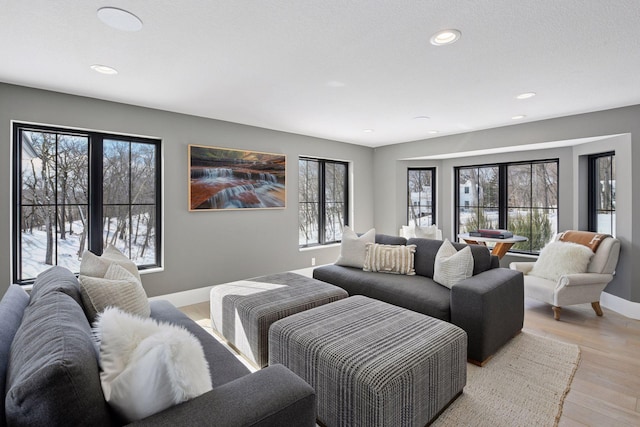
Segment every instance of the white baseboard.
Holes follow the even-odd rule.
[[[602,306],[617,312],[625,316],[633,319],[640,320],[640,303],[633,302],[605,292],[602,292],[600,300]]]
[[[208,286],[206,287],[200,288],[168,294],[149,298],[150,301],[157,300],[167,300],[177,307],[182,307],[209,301],[210,297],[210,292],[213,286]]]

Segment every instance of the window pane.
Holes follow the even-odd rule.
[[[89,145],[88,138],[85,136],[58,134],[58,151],[56,169],[58,204],[86,204],[88,200],[88,155]]]
[[[531,205],[531,189],[532,169],[530,164],[524,165],[509,165],[507,168],[508,192],[508,206],[511,207],[522,208],[520,207],[529,208]]]
[[[131,230],[131,253],[130,258],[138,265],[154,265],[160,263],[156,258],[156,207],[153,205],[135,205],[132,207]]]
[[[53,266],[56,258],[55,253],[55,211],[53,207],[47,206],[29,206],[21,208],[21,258],[21,277],[35,278],[40,273]]]
[[[464,168],[459,170],[458,176],[459,186],[459,193],[460,197],[458,201],[459,206],[467,205],[473,207],[478,205],[477,194],[477,168]]]
[[[298,191],[299,207],[299,245],[305,245],[319,243],[318,227],[319,221],[319,162],[305,159],[299,159],[299,187]]]
[[[103,143],[103,204],[128,204],[130,201],[130,145],[128,141],[106,140]]]
[[[434,198],[433,187],[433,178],[434,168],[428,168],[426,169],[409,169],[407,177],[408,179],[408,223],[420,226],[425,226],[432,225],[434,220],[433,215],[433,202]]]
[[[131,143],[131,178],[132,194],[131,203],[136,204],[154,204],[156,201],[156,152],[154,144],[136,143]]]
[[[130,247],[130,208],[126,205],[120,205],[118,206],[105,206],[103,212],[103,247],[110,245],[114,246],[129,258],[131,258]]]
[[[498,167],[484,167],[478,169],[478,180],[477,184],[478,192],[478,206],[489,207],[499,207],[499,172]]]
[[[532,201],[531,206],[543,208],[552,207],[557,207],[557,165],[554,163],[542,163],[532,165]]]
[[[342,238],[343,227],[347,217],[347,192],[348,168],[346,164],[339,162],[317,159],[301,159],[299,161],[298,197],[299,221],[299,245],[304,246],[314,244],[324,244],[338,241]]]

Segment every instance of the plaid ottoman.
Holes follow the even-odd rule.
[[[336,286],[291,272],[286,272],[242,281],[233,282],[214,286],[210,292],[210,304],[212,329],[224,338],[258,368],[266,366],[268,362],[268,330],[273,322],[289,315],[348,297],[347,292]]]
[[[461,393],[466,382],[467,336],[463,330],[449,323],[363,296],[355,296],[296,314],[275,322],[270,329],[269,346],[269,364],[282,363],[316,389],[319,421],[327,427],[344,426],[423,426],[430,422]]]

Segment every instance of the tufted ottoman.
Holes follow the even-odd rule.
[[[214,286],[210,292],[210,304],[212,329],[221,335],[250,361],[259,368],[266,366],[268,361],[268,330],[273,322],[289,315],[348,297],[347,292],[336,286],[291,272],[287,272],[229,283]]]
[[[318,420],[327,427],[344,426],[423,426],[431,421],[463,391],[466,381],[467,337],[463,330],[449,323],[363,296],[354,296],[290,316],[272,324],[269,335],[269,364],[283,364],[315,388],[317,394]]]

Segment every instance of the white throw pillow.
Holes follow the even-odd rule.
[[[357,234],[349,227],[345,226],[343,230],[340,255],[335,264],[338,265],[358,268],[362,269],[365,261],[365,252],[367,243],[375,243],[375,229],[371,229],[358,238]]]
[[[104,250],[102,255],[98,256],[89,251],[84,251],[80,266],[80,274],[85,276],[98,277],[104,277],[109,266],[114,263],[118,264],[128,271],[141,282],[141,279],[136,264],[123,254],[116,248],[110,245],[108,245]]]
[[[406,239],[414,238],[416,237],[415,228],[415,224],[412,224],[407,226],[403,225],[401,229],[401,237],[403,237]]]
[[[459,282],[473,276],[474,261],[470,247],[466,246],[462,250],[458,251],[448,239],[445,239],[437,252],[435,259],[433,281],[450,288]]]
[[[198,396],[212,389],[209,368],[200,342],[188,330],[175,325],[159,323],[152,319],[145,319],[123,312],[116,308],[109,308],[100,315],[94,326],[94,333],[100,341],[100,352],[101,382],[106,401],[128,422],[142,419],[167,408]]]
[[[417,245],[391,245],[368,243],[366,246],[366,252],[363,270],[365,271],[409,275],[415,275],[414,262],[414,255]]]
[[[586,246],[577,243],[557,241],[552,241],[545,246],[541,251],[539,256],[532,269],[528,274],[550,280],[557,281],[560,276],[569,274],[586,273],[590,261],[594,254],[591,249]]]
[[[95,277],[80,275],[78,277],[83,305],[89,321],[93,322],[98,314],[108,307],[113,306],[117,307],[129,313],[136,314],[143,317],[149,317],[150,313],[150,309],[147,295],[139,280],[128,271],[119,265],[114,263],[108,267],[104,277]]]
[[[416,226],[414,231],[415,233],[415,237],[420,238],[432,239],[434,240],[438,238],[438,229],[436,225],[430,225],[432,226],[420,227]]]

